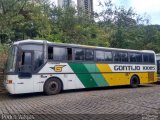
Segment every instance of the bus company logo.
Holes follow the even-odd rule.
[[[56,72],[62,72],[62,68],[63,68],[67,65],[56,65],[53,67],[49,67],[52,69]]]

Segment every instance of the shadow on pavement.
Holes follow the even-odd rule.
[[[145,87],[143,88],[148,87],[153,87],[149,85],[139,85],[139,87],[135,88],[131,88],[131,86],[127,85],[123,86],[125,85],[121,86],[111,86],[105,87],[91,88],[80,89],[66,90],[61,93],[65,93],[78,92],[84,92],[93,91],[98,90],[96,91],[107,90],[115,90],[118,89],[116,90],[123,89],[139,89]]]
[[[93,91],[109,90],[113,90],[126,89],[138,89],[143,88],[152,87],[154,86],[146,85],[141,85],[137,88],[132,88],[129,86],[115,86],[107,87],[93,88],[78,89],[68,90],[62,91],[59,95],[63,94],[72,93],[84,92]],[[2,94],[3,97],[5,98],[3,99],[8,98],[21,99],[26,98],[37,97],[44,96],[48,96],[46,95],[45,94],[41,92],[42,93],[30,93],[22,94],[12,95],[6,92],[7,93],[0,94],[0,98]]]
[[[34,97],[47,96],[43,93],[30,93],[20,94],[12,95],[8,93],[7,93],[10,98],[17,98],[15,99],[19,98],[17,99],[29,98]]]
[[[156,82],[152,84],[160,85],[160,80],[156,81],[158,82]]]

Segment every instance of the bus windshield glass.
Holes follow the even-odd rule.
[[[16,62],[17,51],[17,47],[16,46],[12,46],[9,50],[8,58],[7,65],[7,72],[15,72]]]

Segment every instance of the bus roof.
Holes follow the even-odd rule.
[[[43,44],[45,41],[47,44],[54,45],[65,46],[76,47],[91,48],[99,49],[110,50],[115,50],[126,51],[137,52],[152,53],[156,53],[154,51],[150,50],[139,50],[127,49],[115,48],[105,47],[93,46],[85,45],[75,44],[61,43],[55,42],[51,42],[44,40],[38,40],[26,39],[28,40],[23,40],[15,42],[14,41],[14,45],[16,45],[26,43],[33,43],[37,44],[35,43]]]

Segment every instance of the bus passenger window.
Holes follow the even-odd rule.
[[[114,61],[119,62],[121,62],[121,56],[120,52],[115,52],[114,55]]]
[[[155,61],[154,54],[149,54],[149,61],[150,63],[154,63]]]
[[[94,61],[94,51],[92,50],[87,49],[85,52],[85,60],[90,61]]]
[[[136,58],[137,62],[142,62],[142,54],[136,54]]]
[[[84,50],[82,49],[75,49],[74,52],[75,56],[75,60],[84,60]]]
[[[105,52],[105,61],[112,61],[112,52]]]
[[[130,53],[129,56],[130,62],[136,62],[136,54],[134,53]]]
[[[104,51],[96,51],[96,61],[104,61],[105,59]]]
[[[53,59],[53,47],[48,47],[48,59]]]
[[[143,54],[143,61],[145,62],[149,62],[149,55],[147,54]]]
[[[129,56],[130,62],[142,62],[142,54],[138,53],[129,53]]]
[[[53,56],[54,60],[60,60],[58,61],[62,60],[66,60],[66,48],[60,47],[53,47]]]
[[[67,48],[67,56],[68,60],[72,60],[72,48]]]
[[[128,54],[126,53],[121,53],[121,58],[122,62],[128,62]]]

